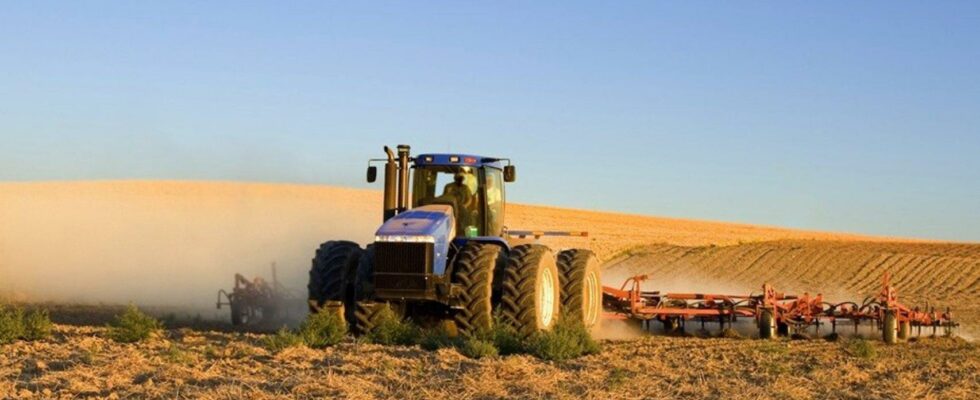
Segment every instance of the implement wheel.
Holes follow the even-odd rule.
[[[759,328],[759,335],[760,339],[773,339],[776,335],[776,320],[773,311],[769,309],[763,309],[760,315],[758,326]]]
[[[903,340],[908,340],[911,335],[911,321],[906,320],[906,321],[899,322],[898,329],[898,339]]]
[[[320,245],[313,259],[309,274],[308,293],[310,312],[314,313],[319,311],[327,301],[336,301],[343,302],[348,300],[348,290],[351,286],[352,276],[362,252],[358,244],[347,241],[330,241]]]
[[[491,326],[493,318],[492,298],[494,271],[501,248],[495,244],[471,242],[465,244],[456,256],[454,262],[454,282],[460,284],[463,289],[459,296],[459,303],[461,307],[454,315],[454,321],[459,333],[465,336],[472,336],[483,330],[488,330]]]
[[[557,264],[561,289],[561,303],[564,316],[581,321],[587,329],[593,329],[599,325],[602,309],[602,296],[600,264],[596,256],[590,250],[580,249],[572,249],[558,253]]]
[[[898,330],[898,320],[896,310],[885,309],[882,324],[882,329],[883,341],[887,344],[894,344],[897,342]]]
[[[790,337],[793,332],[792,326],[790,324],[781,322],[776,322],[776,331],[778,336],[783,336]]]
[[[539,331],[550,330],[558,320],[560,309],[560,281],[555,259],[551,250],[546,246],[535,244],[515,246],[510,253],[508,264],[503,273],[503,277],[500,309],[503,319],[524,336],[529,336]]]

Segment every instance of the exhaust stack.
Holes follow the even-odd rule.
[[[397,208],[399,213],[407,210],[409,201],[409,190],[408,186],[409,182],[409,176],[410,146],[406,145],[397,145],[399,174],[398,181],[398,201]]]
[[[398,211],[398,207],[396,203],[398,201],[397,186],[397,176],[398,165],[393,152],[387,145],[384,148],[388,159],[384,167],[383,218],[386,221],[396,215]]]

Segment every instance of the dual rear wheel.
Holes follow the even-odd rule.
[[[460,307],[454,318],[458,331],[464,335],[473,335],[489,328],[496,322],[508,324],[524,337],[536,332],[550,330],[562,317],[578,319],[589,329],[598,325],[601,314],[601,291],[600,264],[591,251],[578,249],[563,251],[556,257],[550,248],[536,244],[517,245],[507,253],[501,251],[498,245],[486,243],[470,242],[458,253],[455,263],[455,281],[464,289],[459,301]],[[499,318],[494,318],[495,311],[499,314]]]

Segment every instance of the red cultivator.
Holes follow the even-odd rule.
[[[866,298],[860,305],[854,302],[832,303],[825,302],[822,295],[812,296],[805,292],[802,296],[784,294],[776,291],[771,285],[764,284],[762,294],[736,295],[692,293],[661,293],[657,291],[642,291],[639,286],[648,277],[644,275],[629,278],[619,289],[603,286],[603,306],[612,313],[607,317],[638,321],[646,328],[652,320],[660,320],[668,332],[683,331],[689,321],[700,322],[702,329],[707,322],[719,323],[723,329],[727,323],[733,327],[739,318],[752,318],[758,327],[760,338],[768,339],[780,335],[786,336],[804,332],[812,326],[818,334],[822,325],[830,325],[834,334],[841,321],[849,321],[856,333],[863,321],[868,321],[871,327],[881,330],[883,339],[886,343],[894,343],[899,339],[908,339],[914,326],[920,335],[923,327],[931,327],[934,335],[940,327],[947,333],[957,326],[949,309],[941,314],[931,307],[928,311],[908,307],[898,302],[897,292],[890,284],[889,276],[885,273],[882,289],[877,296]]]

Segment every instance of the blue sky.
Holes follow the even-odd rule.
[[[140,178],[236,180],[311,183],[363,187],[365,159],[379,156],[382,144],[409,143],[423,152],[459,151],[512,157],[521,177],[508,191],[512,201],[669,216],[980,242],[980,3],[974,2],[540,2],[309,3],[47,2],[5,2],[0,10],[0,181]]]

